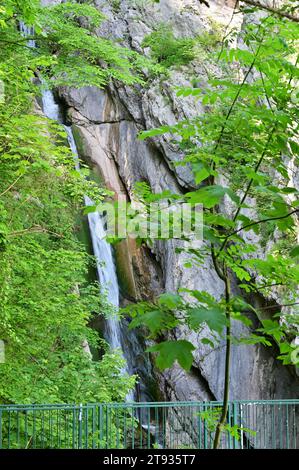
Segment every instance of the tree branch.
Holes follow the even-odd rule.
[[[64,236],[55,232],[46,229],[46,228],[39,226],[34,226],[27,229],[22,230],[18,231],[14,231],[9,233],[8,236],[12,236],[13,237],[27,234],[34,233],[45,233],[56,236],[56,237],[60,238],[64,238]]]
[[[222,124],[218,138],[214,147],[213,153],[215,154],[219,147],[222,140],[227,123],[231,115],[238,100],[244,85],[246,84],[248,78],[252,71],[254,67],[260,51],[262,44],[262,40],[261,40],[254,54],[253,60],[246,72],[234,98],[226,115]],[[212,170],[216,170],[216,166],[215,161],[211,164]],[[212,179],[210,176],[210,184],[214,184],[215,176],[212,176]],[[260,29],[261,25],[259,25],[258,32]]]
[[[277,125],[277,121],[276,121],[270,132],[262,153],[254,169],[254,174],[255,172],[256,174],[259,169],[268,150],[268,147],[270,143]],[[232,220],[235,222],[249,193],[254,180],[255,179],[251,178],[240,202],[234,216]],[[230,233],[224,240],[216,256],[216,258],[217,258],[226,246],[228,238],[230,237]]]
[[[0,194],[0,198],[1,197],[6,194],[9,190],[13,188],[18,181],[23,175],[22,174],[18,176],[15,181]]]
[[[26,43],[22,43],[18,41],[9,41],[1,39],[0,42],[0,43],[9,44],[13,46],[25,47],[26,48],[31,49],[29,50],[34,50],[33,48]],[[27,41],[28,41],[27,37],[26,40]]]
[[[213,244],[211,244],[211,255],[214,267],[217,274],[220,279],[225,282],[225,278],[224,274],[219,266],[217,258],[215,253],[215,249]]]
[[[225,240],[238,233],[243,230],[262,223],[271,221],[284,219],[289,217],[294,214],[299,213],[299,209],[298,208],[282,216],[271,217],[263,219],[246,224],[242,226],[238,229],[231,233],[225,237]]]
[[[231,353],[231,317],[230,294],[230,281],[228,276],[228,272],[226,270],[225,275],[225,291],[226,313],[227,326],[226,327],[226,344],[225,367],[224,389],[223,396],[223,403],[221,415],[218,423],[216,429],[213,445],[213,449],[218,449],[223,428],[227,418],[228,406],[229,402],[230,382],[230,375]]]
[[[287,19],[291,21],[299,23],[299,17],[292,15],[292,14],[280,9],[275,8],[264,4],[257,0],[242,0],[242,2],[248,5],[262,9],[267,11],[271,13]]]
[[[294,303],[283,304],[279,304],[278,307],[275,305],[271,305],[263,307],[258,308],[258,310],[267,310],[271,309],[269,310],[276,308],[281,308],[288,307],[292,306],[299,305],[299,302],[292,302]]]

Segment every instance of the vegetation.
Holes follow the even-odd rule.
[[[114,12],[118,13],[120,11],[121,1],[119,0],[110,0],[111,5]]]
[[[187,38],[175,38],[172,30],[170,26],[166,24],[161,24],[156,30],[147,36],[145,38],[142,44],[143,47],[150,47],[152,58],[162,65],[167,69],[168,67],[185,65],[192,61],[195,57],[194,47],[195,43],[193,39]]]
[[[103,16],[88,4],[65,3],[49,8],[41,8],[38,0],[6,0],[0,6],[1,47],[0,78],[4,84],[4,98],[0,104],[0,150],[1,154],[0,209],[0,279],[1,316],[0,337],[5,343],[6,362],[1,365],[0,403],[85,402],[123,400],[134,381],[120,375],[123,360],[116,354],[105,354],[101,361],[95,363],[83,347],[99,348],[99,341],[96,335],[88,326],[93,313],[109,311],[104,295],[99,295],[99,286],[86,283],[86,275],[91,259],[77,239],[78,226],[77,219],[85,193],[98,202],[106,193],[84,177],[84,171],[80,174],[74,170],[73,156],[65,145],[66,137],[64,130],[40,115],[34,100],[41,90],[36,77],[41,77],[48,87],[65,84],[77,86],[96,85],[101,86],[112,77],[131,83],[140,81],[134,54],[93,34]],[[31,37],[24,37],[19,30],[22,23],[32,27]],[[29,42],[35,40],[36,48]]]
[[[180,122],[173,126],[168,126],[143,132],[141,138],[153,138],[159,134],[170,133],[185,150],[185,159],[177,165],[191,165],[198,188],[182,196],[175,194],[161,194],[160,199],[202,204],[204,212],[204,243],[200,249],[194,247],[191,242],[183,249],[190,258],[185,267],[200,265],[209,257],[223,286],[223,294],[220,301],[208,292],[183,288],[176,293],[166,293],[154,302],[134,305],[127,309],[133,318],[132,327],[147,325],[151,337],[160,340],[148,350],[157,354],[157,366],[168,369],[176,361],[187,370],[191,367],[196,346],[186,340],[161,340],[168,332],[182,324],[199,333],[200,341],[214,349],[223,338],[226,342],[225,375],[222,412],[215,426],[215,449],[219,446],[221,432],[228,428],[226,422],[230,387],[231,344],[277,344],[280,350],[279,358],[286,364],[298,364],[296,344],[292,341],[298,333],[298,303],[296,299],[299,277],[298,260],[299,250],[296,242],[298,207],[298,190],[293,187],[289,161],[298,165],[298,131],[299,125],[298,102],[298,23],[287,18],[271,14],[247,25],[240,35],[246,47],[230,47],[230,35],[224,38],[218,50],[210,56],[211,70],[207,86],[203,88],[183,88],[178,91],[178,96],[193,96],[201,99],[207,111],[194,119]],[[285,234],[292,234],[288,249],[283,251],[272,248],[271,253],[261,255],[259,237],[267,235],[269,241]],[[252,299],[255,292],[273,303],[267,316],[268,307],[257,309]],[[148,187],[141,184],[138,188],[146,205],[153,200]],[[236,337],[234,325],[237,320],[249,328],[248,334]],[[252,332],[252,312],[259,318],[260,326]],[[258,237],[256,242],[249,243],[245,235],[252,230]],[[236,295],[231,283],[237,283],[242,295]],[[267,200],[267,204],[254,204],[258,194],[260,199]],[[231,168],[238,177],[232,178]],[[206,325],[211,333],[204,333]],[[223,201],[230,201],[229,208]],[[275,302],[278,297],[280,306]]]
[[[176,38],[168,25],[161,25],[143,41],[143,47],[151,48],[151,56],[163,69],[135,53],[98,36],[96,31],[104,16],[88,2],[72,1],[41,9],[39,0],[5,0],[0,7],[0,79],[4,86],[4,98],[0,100],[0,288],[1,314],[0,337],[5,343],[6,362],[0,368],[0,403],[66,403],[123,401],[135,380],[121,374],[123,363],[118,354],[106,352],[97,363],[87,349],[96,350],[103,345],[89,325],[94,313],[109,314],[109,307],[97,283],[87,283],[88,267],[94,262],[78,239],[78,216],[82,207],[83,195],[89,195],[97,204],[108,194],[86,177],[89,171],[76,172],[63,128],[42,116],[35,101],[42,87],[104,85],[111,80],[143,85],[143,69],[162,70],[188,64],[196,57],[196,47],[207,46],[209,82],[202,88],[181,88],[177,95],[201,100],[207,111],[196,118],[144,132],[140,138],[151,138],[168,132],[185,152],[185,159],[175,164],[192,166],[197,188],[182,195],[167,193],[153,196],[147,185],[140,182],[138,191],[146,205],[155,199],[202,204],[204,212],[204,244],[199,248],[190,243],[181,249],[189,258],[184,268],[200,265],[209,257],[223,286],[223,294],[220,300],[199,287],[191,291],[184,286],[177,292],[166,292],[153,302],[143,302],[131,305],[126,310],[132,317],[131,328],[146,325],[150,338],[158,341],[147,350],[155,354],[157,365],[162,368],[171,367],[176,360],[186,371],[191,367],[196,346],[187,340],[170,341],[167,334],[180,325],[196,332],[201,342],[214,350],[223,339],[226,343],[225,374],[222,409],[202,417],[215,434],[214,448],[218,448],[222,431],[230,431],[239,436],[239,427],[231,430],[227,418],[233,344],[277,346],[284,365],[298,365],[298,350],[293,340],[298,333],[298,316],[299,248],[295,241],[298,228],[298,190],[293,186],[290,162],[298,165],[298,24],[293,8],[286,5],[281,11],[265,6],[266,13],[246,25],[239,35],[243,46],[232,47],[235,33],[225,34],[221,41],[206,35],[200,39]],[[256,293],[272,304],[257,309],[252,299]],[[235,336],[235,322],[244,323],[248,334]],[[24,37],[21,31],[22,24],[32,27],[31,34]],[[258,241],[248,243],[247,232],[255,232]],[[259,1],[245,0],[255,13]],[[259,320],[259,327],[253,331],[252,314]],[[119,1],[112,1],[113,8],[119,10]],[[238,295],[231,286],[238,285]]]

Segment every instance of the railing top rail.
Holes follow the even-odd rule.
[[[136,406],[192,406],[205,405],[203,404],[210,405],[222,405],[222,401],[178,401],[176,402],[135,402],[117,403],[111,402],[113,403],[105,403],[105,405],[110,406],[125,406],[129,407]],[[299,399],[278,399],[274,400],[233,400],[228,403],[232,404],[236,403],[241,404],[299,404]]]
[[[79,403],[67,404],[0,404],[0,411],[6,410],[10,411],[17,410],[23,411],[36,409],[45,410],[57,409],[76,410],[85,409],[102,406],[112,408],[138,408],[171,407],[190,407],[209,406],[213,407],[222,405],[222,402],[218,401],[191,401],[189,402],[185,401],[179,402],[134,402],[114,403],[116,402],[108,403],[95,403],[77,404]],[[273,400],[234,400],[230,402],[230,405],[236,404],[253,405],[299,405],[299,399],[277,399]]]

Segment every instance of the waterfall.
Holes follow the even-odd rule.
[[[97,212],[88,213],[88,221],[92,243],[94,256],[96,257],[98,278],[101,286],[107,295],[107,299],[117,310],[119,306],[119,288],[115,265],[111,245],[105,239],[105,235],[104,223],[101,215]],[[117,314],[109,315],[106,321],[104,336],[112,349],[120,349],[123,353],[121,338],[122,334],[121,329],[121,325]],[[42,95],[43,112],[49,118],[62,123],[61,115],[59,106],[55,101],[53,93],[49,90],[45,90]],[[74,157],[74,163],[77,170],[80,171],[79,157],[71,126],[64,125],[68,138],[69,145]],[[94,205],[93,201],[87,196],[84,197],[86,207]],[[130,392],[127,397],[128,402],[134,400],[134,393]],[[129,373],[128,365],[126,365],[121,373]]]
[[[127,326],[120,320],[117,315],[109,315],[105,322],[104,337],[113,349],[121,350],[126,361],[126,364],[121,373],[135,374],[137,371],[139,376],[138,386],[138,390],[132,391],[127,395],[127,401],[133,401],[136,399],[143,401],[151,401],[152,397],[148,389],[148,385],[153,379],[150,359],[145,357],[143,348],[134,332],[129,330]],[[120,303],[120,298],[119,287],[113,255],[113,251],[111,246],[105,239],[106,234],[104,226],[104,220],[99,212],[92,212],[88,214],[88,221],[94,254],[97,260],[97,271],[100,284],[106,292],[108,301],[118,310]],[[55,103],[52,91],[45,91],[43,94],[43,108],[46,115],[61,122],[59,106]],[[64,126],[67,133],[69,145],[74,156],[75,166],[78,171],[80,170],[78,150],[74,138],[71,126]],[[84,197],[86,207],[95,204],[88,196]]]
[[[33,36],[35,31],[33,27],[30,27],[26,25],[22,22],[20,22],[19,26],[21,34],[25,37]],[[35,46],[35,42],[32,38],[27,41],[27,45],[30,47],[34,48]]]
[[[108,301],[117,308],[119,307],[119,289],[116,271],[113,256],[112,249],[105,239],[105,232],[103,220],[101,216],[98,212],[93,212],[88,214],[88,220],[94,254],[97,260],[97,269],[99,281],[102,287],[106,291]],[[120,322],[116,315],[107,317],[106,323],[105,336],[110,345],[114,349],[122,349],[121,338],[121,331]],[[80,170],[78,152],[71,127],[65,126],[68,137],[69,144],[74,156],[75,164],[77,170]],[[87,196],[84,197],[86,207],[94,205],[93,201]],[[57,106],[54,102],[54,105],[50,107],[50,112]]]
[[[44,90],[42,93],[42,106],[44,114],[50,119],[57,121],[61,123],[62,121],[59,105],[55,102],[54,97],[52,91],[48,90]],[[69,143],[72,138],[73,145],[76,151],[75,143],[73,138],[71,129],[66,126],[64,126],[65,130],[67,131]],[[76,169],[79,169],[78,158],[75,159],[76,165]],[[67,130],[70,129],[70,132]],[[77,150],[75,153],[77,154]]]
[[[128,329],[126,322],[120,321],[117,314],[108,316],[105,322],[105,326],[104,337],[113,349],[121,350],[126,361],[122,373],[134,374],[138,371],[139,381],[135,391],[130,391],[126,398],[127,401],[134,401],[136,396],[136,400],[152,401],[152,397],[147,385],[153,381],[151,363],[149,358],[144,355],[144,349],[136,334]],[[119,287],[113,255],[112,247],[105,239],[105,235],[104,220],[98,212],[93,212],[88,214],[88,221],[93,248],[93,251],[97,261],[97,268],[98,278],[102,288],[106,291],[108,302],[118,311],[120,302]],[[74,164],[76,169],[80,172],[79,156],[72,130],[72,128],[63,124],[63,117],[60,106],[55,101],[52,91],[48,90],[43,90],[42,97],[42,105],[44,114],[49,118],[58,122],[63,125],[66,131],[70,148],[74,156]],[[34,32],[33,28],[27,26],[23,23],[20,23],[20,31],[24,37],[33,36]],[[85,206],[94,205],[93,201],[85,195]],[[29,39],[27,45],[33,48],[36,46],[34,39]]]

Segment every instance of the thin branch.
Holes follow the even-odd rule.
[[[268,150],[269,145],[272,139],[272,138],[277,126],[277,121],[276,121],[272,128],[270,132],[266,143],[262,153],[254,169],[254,171],[255,175],[258,171],[265,157]],[[233,219],[234,222],[238,216],[245,201],[249,193],[254,180],[255,179],[251,178],[245,191]]]
[[[231,310],[230,301],[231,293],[230,282],[227,271],[224,273],[225,279],[225,287],[226,317],[227,322],[226,331],[226,343],[225,366],[224,388],[223,397],[223,404],[222,409],[221,416],[217,425],[213,445],[213,449],[218,449],[223,428],[227,418],[229,400],[230,388],[230,376],[231,354]]]
[[[257,173],[261,165],[266,154],[274,133],[278,124],[278,120],[276,120],[269,134],[268,138],[261,156],[256,165],[253,173]],[[246,199],[250,191],[251,187],[253,183],[253,178],[251,178],[246,189],[242,198],[239,204],[236,212],[233,218],[233,221],[235,221],[239,214],[242,208],[242,206]],[[216,260],[220,254],[226,246],[227,240],[225,239],[222,244],[216,256]],[[288,83],[290,86],[293,76],[293,75],[288,79]],[[299,55],[298,53],[295,64],[297,66],[299,59]],[[281,109],[282,106],[279,106],[278,109]]]
[[[214,153],[217,150],[221,142],[225,128],[226,128],[226,124],[230,116],[239,97],[243,87],[246,83],[247,79],[251,72],[254,66],[262,43],[260,43],[253,60],[245,75],[244,76],[243,80],[237,92],[225,118],[224,122],[221,128],[219,136],[214,149]]]
[[[221,47],[220,51],[218,55],[217,62],[219,62],[219,61],[224,49],[225,41],[229,36],[231,34],[231,30],[230,32],[229,28],[233,20],[233,18],[236,12],[236,9],[239,4],[239,0],[235,0],[235,3],[231,17],[228,23],[225,28],[225,33],[222,39],[221,43]]]
[[[289,217],[294,214],[299,213],[299,209],[298,208],[282,216],[271,217],[263,219],[246,224],[242,226],[238,229],[231,233],[225,237],[225,240],[238,233],[243,230],[262,223],[277,220],[281,220]]]
[[[225,281],[225,277],[224,274],[221,269],[218,263],[217,257],[215,253],[215,249],[213,244],[211,244],[211,255],[214,267],[217,274],[219,278],[223,281]]]
[[[12,189],[19,180],[23,175],[19,175],[15,181],[5,190],[0,194],[0,198],[1,197],[7,193],[10,189]]]
[[[43,227],[39,226],[34,226],[30,228],[18,231],[11,232],[7,235],[10,236],[14,237],[17,236],[24,235],[32,233],[45,233],[56,236],[56,237],[60,238],[64,238],[64,236],[55,232],[49,230]]]
[[[271,110],[272,114],[274,114],[274,111],[269,97],[268,94],[266,87],[265,81],[264,78],[263,73],[259,70],[263,86],[267,102],[270,110]]]
[[[13,41],[9,41],[1,39],[0,42],[1,43],[13,45],[21,47],[23,47],[27,48],[31,50],[35,50],[33,48],[26,43],[22,43]],[[28,39],[25,40],[28,41]]]
[[[257,0],[242,0],[243,3],[265,10],[271,13],[287,19],[291,21],[299,23],[299,17],[295,16],[294,15],[283,10],[272,7],[264,4]]]
[[[219,134],[218,138],[214,147],[213,153],[215,153],[217,150],[222,140],[222,139],[227,122],[238,100],[243,87],[244,86],[246,82],[248,77],[252,71],[259,53],[262,46],[262,40],[261,40],[256,50],[254,55],[253,60],[246,73],[245,74],[237,92],[226,115]],[[215,171],[216,166],[214,161],[211,168]],[[213,184],[214,178],[213,176],[212,180],[212,184]],[[258,30],[259,30],[261,26],[260,24]]]
[[[254,173],[258,173],[257,172],[260,167],[267,152],[268,148],[269,145],[272,138],[277,125],[277,121],[276,121],[269,135],[263,151],[255,167],[254,172]],[[254,180],[255,179],[251,178],[240,202],[234,216],[232,220],[235,222],[247,197],[249,193]],[[230,233],[224,240],[216,256],[216,258],[217,258],[226,246],[228,238],[230,237]]]
[[[283,286],[287,285],[286,283],[278,282],[276,283],[269,284],[259,285],[261,286],[257,285],[258,286],[251,284],[249,285],[254,288],[254,289],[258,291],[263,289],[275,287],[279,286]]]
[[[258,308],[257,310],[267,310],[277,308],[289,307],[292,306],[299,305],[299,302],[292,302],[294,303],[285,304],[273,305]]]

